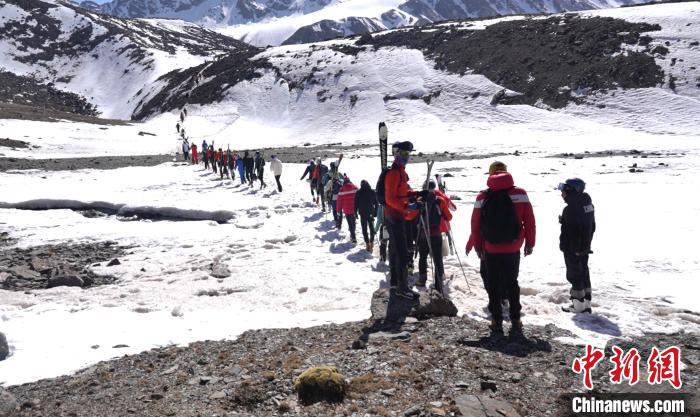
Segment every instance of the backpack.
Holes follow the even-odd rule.
[[[343,184],[343,180],[338,178],[334,178],[333,180],[332,189],[332,194],[338,194]]]
[[[428,226],[432,228],[433,227],[439,227],[440,223],[442,219],[442,214],[438,198],[433,193],[429,193],[425,203],[426,210],[428,215]]]
[[[485,241],[494,244],[500,244],[511,243],[517,240],[521,229],[521,224],[517,216],[514,205],[509,194],[509,189],[497,191],[487,190],[485,199],[481,208],[480,235]]]
[[[378,179],[375,189],[377,200],[380,205],[386,205],[385,196],[385,179],[386,175],[389,171],[389,169],[383,169]]]

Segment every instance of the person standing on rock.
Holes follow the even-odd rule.
[[[592,293],[588,263],[592,239],[596,228],[594,207],[590,196],[585,191],[585,182],[578,178],[572,178],[563,183],[559,184],[558,188],[566,204],[559,219],[561,225],[560,240],[560,249],[563,253],[566,267],[566,277],[571,286],[570,293],[571,305],[563,310],[574,313],[591,313],[591,301]]]
[[[392,268],[392,277],[395,277],[396,290],[395,294],[401,298],[414,299],[419,296],[408,288],[408,274],[409,252],[407,237],[407,222],[411,221],[417,217],[419,206],[415,193],[408,184],[409,178],[405,170],[405,166],[409,161],[413,146],[411,142],[397,142],[392,148],[394,155],[394,161],[391,168],[387,171],[384,178],[385,208],[384,214],[389,233],[389,248],[390,268]]]
[[[355,205],[356,211],[359,215],[363,237],[366,247],[367,252],[372,253],[373,251],[375,236],[374,221],[373,217],[377,213],[378,203],[376,194],[369,184],[366,180],[362,180],[360,188],[355,194]]]
[[[260,182],[260,189],[266,188],[266,184],[264,181],[264,169],[265,163],[264,159],[259,152],[255,152],[255,159],[254,163],[256,175]]]
[[[343,184],[338,193],[336,204],[339,212],[342,212],[345,216],[350,234],[351,241],[354,245],[357,243],[356,234],[356,220],[355,213],[356,209],[355,202],[355,197],[357,190],[357,188],[346,175],[343,179]]]
[[[316,183],[312,177],[312,174],[315,167],[315,163],[313,159],[310,159],[306,168],[300,180],[304,180],[308,174],[309,178],[310,190],[312,196],[312,200],[315,200],[315,192],[317,184]]]
[[[452,217],[447,200],[440,195],[437,191],[437,183],[431,179],[428,183],[427,190],[421,192],[424,205],[424,212],[428,215],[423,215],[419,224],[418,236],[417,240],[419,256],[419,277],[418,286],[425,286],[427,282],[427,258],[430,254],[433,260],[434,276],[434,289],[443,295],[444,270],[443,263],[443,243],[442,234],[449,232],[450,228],[449,223]]]
[[[193,165],[197,165],[198,163],[198,156],[197,147],[195,143],[193,142],[191,145],[191,160]]]
[[[278,188],[278,192],[282,193],[282,186],[280,180],[282,173],[283,164],[275,155],[271,155],[270,167],[272,171]]]
[[[246,179],[247,175],[245,165],[245,159],[240,157],[237,153],[236,156],[236,164],[238,171],[240,179],[241,184],[244,185],[246,184]],[[247,152],[246,151],[245,156],[247,156]]]
[[[501,297],[505,290],[508,297],[512,332],[519,332],[523,329],[520,317],[521,307],[518,280],[520,257],[520,248],[525,244],[524,255],[528,256],[532,254],[535,243],[536,230],[535,219],[531,203],[525,190],[515,186],[511,173],[500,171],[489,176],[487,182],[488,189],[480,192],[477,196],[471,218],[471,235],[469,239],[480,259],[485,259],[488,281],[487,291],[489,299],[488,307],[492,318],[490,327],[493,332],[503,332],[502,324],[503,318],[502,314]],[[468,242],[467,255],[470,248]]]

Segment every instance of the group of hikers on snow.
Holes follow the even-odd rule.
[[[423,287],[427,284],[428,258],[433,263],[434,290],[444,295],[444,272],[443,257],[455,250],[450,224],[455,206],[444,191],[444,185],[438,175],[435,180],[428,175],[421,191],[412,191],[405,168],[413,151],[412,142],[396,142],[392,147],[393,165],[383,170],[374,191],[367,180],[361,180],[359,189],[339,168],[342,157],[326,166],[320,158],[310,159],[300,180],[308,178],[312,199],[324,212],[331,211],[336,229],[341,229],[345,217],[352,243],[356,243],[356,220],[359,216],[366,251],[373,253],[376,236],[379,240],[379,254],[382,261],[389,261],[391,291],[395,296],[413,300],[419,298],[409,285],[409,275],[413,273],[415,256],[419,257],[417,286]],[[518,277],[522,247],[524,256],[531,255],[535,246],[536,228],[533,209],[525,190],[516,186],[504,162],[496,161],[490,165],[485,189],[477,195],[471,216],[471,232],[466,247],[466,255],[474,250],[480,260],[480,272],[488,297],[488,309],[492,317],[491,330],[502,333],[504,307],[508,311],[512,331],[521,331],[521,309]],[[595,231],[594,207],[581,179],[574,178],[558,185],[566,205],[559,219],[561,225],[560,248],[564,256],[567,279],[571,285],[570,295],[571,305],[563,309],[575,313],[591,312],[591,287],[588,263],[592,238]],[[236,152],[214,148],[204,141],[201,147],[205,168],[234,180],[237,169],[242,183],[253,187],[254,181],[259,180],[261,189],[266,187],[263,177],[265,161],[258,151],[253,158],[247,150],[241,158]],[[280,181],[282,163],[272,154],[270,162],[280,193],[282,189]],[[192,153],[192,164],[198,163],[197,146],[183,143],[183,158],[188,159],[186,150]]]
[[[362,180],[359,190],[347,175],[338,170],[339,161],[331,162],[329,168],[318,158],[309,162],[300,180],[308,178],[312,198],[324,213],[327,207],[333,213],[336,229],[341,229],[343,217],[347,220],[351,242],[356,243],[356,219],[359,215],[366,251],[373,252],[375,236],[379,235],[381,260],[389,260],[391,290],[396,296],[415,300],[419,295],[410,289],[408,277],[413,271],[413,260],[417,253],[419,258],[417,287],[426,286],[428,259],[432,259],[435,290],[443,294],[444,278],[443,258],[453,249],[450,224],[455,206],[445,193],[440,178],[427,180],[422,191],[415,191],[410,188],[405,166],[409,161],[414,146],[409,142],[398,142],[392,146],[394,161],[390,169],[383,171],[374,191],[366,180]],[[520,331],[522,325],[520,320],[521,306],[518,279],[521,247],[525,256],[532,255],[535,244],[536,227],[533,209],[525,190],[515,186],[513,178],[504,163],[495,160],[490,166],[486,189],[478,194],[471,214],[471,231],[466,248],[467,256],[473,249],[480,260],[480,273],[489,298],[488,308],[492,318],[491,330],[502,333],[503,309],[507,308],[513,331]],[[571,285],[570,296],[572,305],[563,309],[576,313],[591,312],[591,287],[588,266],[588,258],[595,226],[594,209],[582,180],[575,178],[560,184],[558,188],[567,206],[559,218],[561,225],[560,248],[564,255],[567,279]]]
[[[260,189],[268,187],[264,180],[265,166],[266,162],[261,153],[256,151],[252,157],[248,151],[245,151],[242,157],[237,153],[228,149],[224,151],[220,148],[216,149],[213,142],[210,146],[205,140],[202,142],[201,153],[205,169],[211,169],[214,174],[219,174],[221,179],[225,177],[235,181],[236,170],[238,173],[241,184],[246,185],[252,188],[255,181],[260,181]],[[191,164],[199,164],[199,155],[197,145],[194,143],[190,144],[187,139],[182,139],[182,154],[185,161],[191,160]],[[283,188],[280,180],[282,173],[282,169],[283,165],[276,155],[271,155],[270,160],[270,167],[276,182],[278,191],[282,192]]]

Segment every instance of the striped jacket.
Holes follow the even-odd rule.
[[[523,244],[530,247],[535,247],[536,227],[534,213],[526,191],[520,188],[514,186],[514,182],[510,173],[504,172],[498,172],[489,176],[487,182],[488,188],[494,191],[507,190],[515,207],[516,214],[521,224],[521,229],[517,239],[514,243],[498,244],[493,244],[482,239],[480,232],[481,208],[486,197],[486,191],[480,192],[475,201],[471,219],[471,234],[468,241],[466,249],[468,253],[473,248],[479,253],[485,252],[490,253],[512,253],[519,252]]]

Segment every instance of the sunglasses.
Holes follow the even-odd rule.
[[[406,157],[410,156],[410,151],[406,150],[398,150],[396,154],[402,157]]]
[[[557,185],[557,190],[562,191],[564,191],[568,188],[567,184],[563,183],[559,183],[558,187]]]

